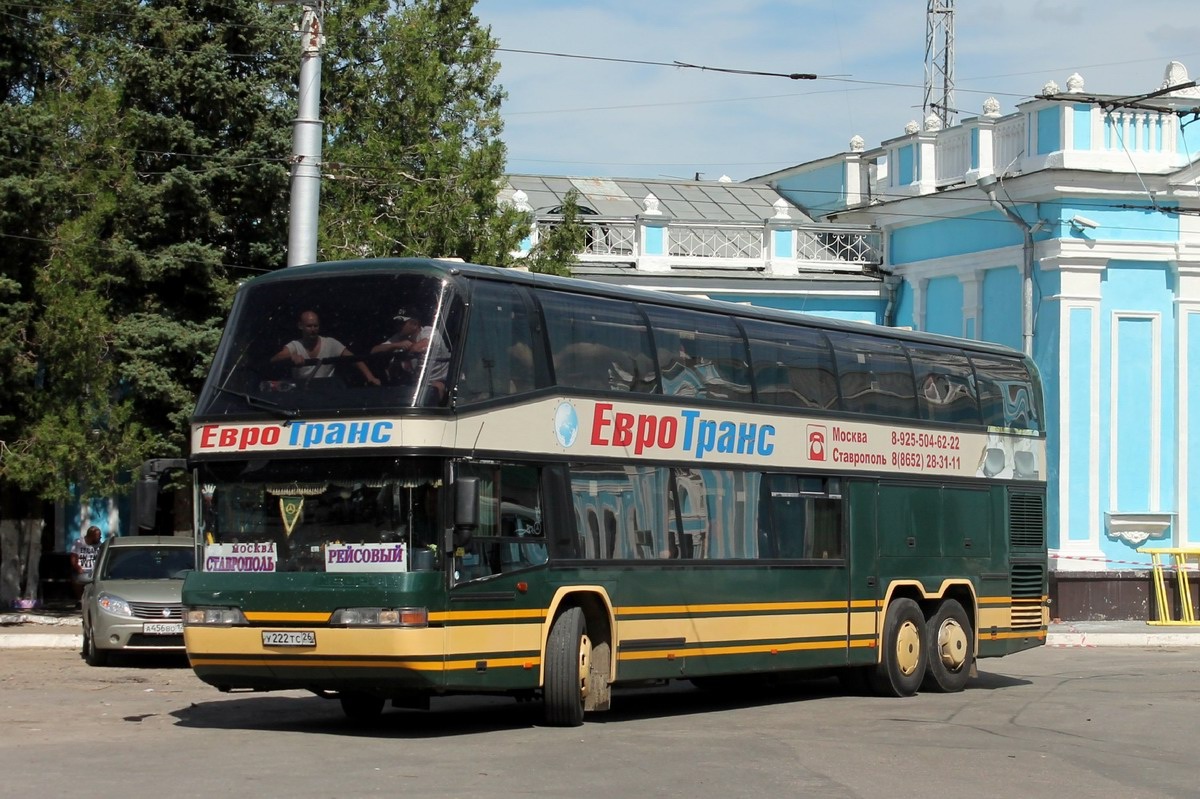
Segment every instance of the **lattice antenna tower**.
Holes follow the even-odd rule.
[[[954,98],[954,0],[927,0],[927,27],[924,64],[925,70],[924,96],[922,106],[924,118],[932,114],[941,120],[943,128],[951,126],[956,112]]]

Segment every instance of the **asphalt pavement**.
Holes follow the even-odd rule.
[[[1088,648],[1117,646],[1132,647],[1165,647],[1200,646],[1200,625],[1159,625],[1137,620],[1116,620],[1112,621],[1064,621],[1051,623],[1047,638],[1047,646]],[[33,609],[0,613],[0,649],[29,648],[82,648],[82,626],[79,612],[72,609]]]

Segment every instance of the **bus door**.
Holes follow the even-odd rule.
[[[764,474],[760,500],[760,557],[776,566],[770,571],[777,575],[778,600],[788,608],[789,628],[784,637],[795,641],[799,650],[792,666],[798,668],[840,665],[847,663],[851,563],[843,479],[836,477],[770,473]]]
[[[451,688],[473,687],[481,690],[536,688],[538,671],[528,667],[539,659],[543,616],[541,591],[529,589],[541,584],[532,572],[547,561],[540,491],[540,469],[528,465],[491,462],[456,462],[456,518],[461,512],[458,486],[474,480],[478,488],[474,504],[475,518],[467,531],[457,522],[448,565],[450,572],[449,611],[446,622],[447,676]]]
[[[872,646],[876,639],[879,609],[877,604],[882,590],[878,574],[877,512],[878,502],[878,484],[873,481],[849,480],[844,485],[845,524],[848,538],[847,560],[849,583],[850,612],[848,633],[850,646],[849,659],[850,664],[873,664],[876,660],[876,651]]]

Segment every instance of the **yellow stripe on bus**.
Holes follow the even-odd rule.
[[[513,667],[536,668],[541,664],[540,657],[481,657],[472,659],[443,661],[429,660],[365,659],[342,660],[325,657],[282,657],[265,659],[233,658],[218,655],[212,656],[199,655],[190,657],[192,666],[248,666],[266,668],[293,667],[316,668],[336,667],[349,668],[403,668],[418,671],[432,671],[475,670],[482,661],[489,668]]]
[[[324,624],[328,622],[331,616],[330,612],[306,612],[248,611],[244,613],[248,621],[263,623],[301,623]]]
[[[690,649],[686,648],[625,652],[618,652],[618,661],[627,661],[673,658],[708,657],[742,654],[767,654],[783,652],[843,649],[848,646],[852,648],[873,648],[875,644],[874,640],[853,640],[848,643],[844,639],[833,641],[808,641],[771,644],[716,646],[706,646]]]
[[[986,605],[990,606],[995,605],[1024,604],[1040,604],[1046,602],[1047,596],[1035,597],[1018,597],[1018,598],[1003,596],[998,597],[990,596],[982,596],[977,599],[979,605]]]
[[[429,621],[442,623],[449,622],[468,621],[534,619],[543,621],[548,610],[543,608],[525,609],[486,610],[464,611],[430,612]]]
[[[850,608],[874,608],[877,604],[877,600],[857,600],[848,602],[843,600],[838,601],[783,602],[697,605],[670,605],[619,607],[614,610],[618,617],[656,615],[702,614],[710,613],[731,612],[743,613],[767,611],[843,610]]]

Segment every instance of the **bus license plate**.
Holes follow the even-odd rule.
[[[316,647],[315,631],[262,631],[262,642],[264,646],[303,647]]]
[[[183,633],[183,626],[181,622],[169,623],[156,623],[148,622],[143,624],[143,633],[149,635],[178,635]]]

